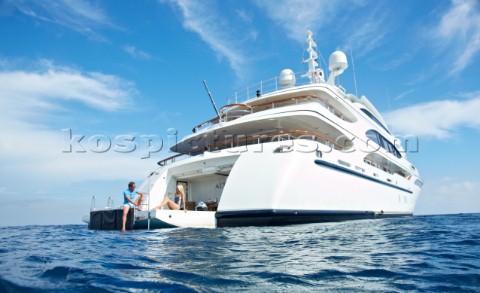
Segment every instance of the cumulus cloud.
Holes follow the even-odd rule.
[[[462,178],[448,177],[441,178],[433,178],[424,185],[424,189],[421,194],[415,211],[416,214],[441,214],[464,213],[478,213],[480,205],[480,191],[478,183],[467,177]]]
[[[83,108],[80,115],[90,111],[100,114],[107,112],[120,111],[133,103],[133,97],[138,94],[133,83],[114,75],[82,71],[71,67],[59,66],[50,61],[43,60],[35,65],[19,66],[18,62],[0,59],[0,107],[3,113],[0,117],[0,132],[2,136],[0,140],[0,198],[8,212],[2,215],[0,225],[79,223],[82,214],[87,213],[92,195],[99,196],[99,204],[103,206],[107,195],[112,195],[112,190],[107,190],[108,182],[115,182],[118,194],[124,186],[120,184],[136,178],[144,178],[155,165],[151,160],[141,160],[138,152],[123,154],[111,151],[100,153],[93,152],[88,146],[88,137],[82,142],[88,152],[65,152],[65,133],[58,128],[52,128],[48,122],[63,119],[71,115],[74,109]],[[28,217],[18,218],[15,214],[20,206]],[[85,119],[85,115],[73,119]],[[116,202],[120,201],[120,196],[115,198]],[[60,212],[52,214],[52,209]]]
[[[480,116],[477,114],[480,113],[480,93],[474,93],[475,97],[464,100],[450,100],[434,101],[411,106],[392,111],[385,114],[386,120],[395,133],[406,136],[410,135],[436,138],[443,139],[453,136],[456,130],[460,127],[471,127],[476,129],[480,129]]]
[[[480,51],[480,2],[476,0],[452,0],[452,6],[442,16],[438,25],[434,27],[432,35],[440,42],[444,44],[443,49],[455,52],[456,59],[451,74],[457,74],[463,71],[472,62],[470,62]]]
[[[86,72],[71,68],[58,66],[50,62],[42,61],[36,70],[5,68],[0,68],[0,106],[4,113],[0,118],[0,131],[2,135],[0,142],[0,160],[2,164],[1,178],[6,182],[10,182],[7,178],[14,180],[22,178],[37,182],[47,178],[53,178],[67,182],[85,179],[110,178],[132,175],[133,170],[138,172],[143,163],[138,156],[119,156],[114,153],[99,154],[90,152],[85,154],[62,152],[62,139],[63,133],[58,129],[51,129],[47,124],[48,119],[59,119],[80,105],[95,109],[100,112],[118,111],[133,103],[132,98],[137,92],[133,83],[116,76],[95,72]],[[127,165],[132,168],[121,168]]]
[[[117,110],[125,107],[130,103],[132,95],[136,92],[135,87],[133,83],[113,75],[108,75],[97,72],[84,72],[71,68],[59,66],[48,60],[42,60],[39,64],[39,68],[31,71],[21,70],[4,70],[0,69],[0,82],[2,86],[0,89],[0,94],[3,98],[1,102],[3,108],[14,108],[14,111],[20,112],[21,108],[26,107],[47,110],[57,107],[51,101],[58,100],[75,100],[86,104],[91,107],[98,108],[104,110]]]
[[[119,153],[111,150],[103,153],[92,152],[88,134],[74,131],[74,135],[86,134],[85,139],[81,142],[87,151],[83,153],[74,151],[66,152],[65,142],[70,142],[60,128],[51,128],[46,121],[62,119],[71,113],[72,108],[85,107],[86,109],[93,108],[97,114],[119,110],[130,101],[126,98],[133,89],[125,89],[111,80],[120,80],[118,77],[56,68],[53,72],[32,72],[28,71],[2,72],[0,76],[0,106],[6,113],[0,116],[0,132],[2,136],[0,140],[0,198],[8,211],[1,216],[1,225],[79,223],[82,215],[88,213],[91,195],[96,195],[98,199],[97,207],[105,204],[107,195],[113,195],[116,203],[121,202],[120,192],[128,181],[145,178],[156,165],[152,160],[142,160],[139,148],[131,153]],[[20,78],[15,87],[9,84],[8,91],[2,91],[3,85],[11,81],[13,76]],[[29,216],[18,219],[14,211],[18,211],[18,206]],[[51,85],[50,89],[46,90],[37,85],[39,80]],[[80,94],[82,90],[93,93],[94,97],[87,98]],[[58,105],[63,101],[73,99],[77,102]],[[59,78],[66,81],[66,85],[58,83]],[[85,117],[77,116],[72,119],[85,119]],[[32,82],[34,90],[28,88]],[[60,212],[52,214],[52,209]]]
[[[438,193],[447,195],[463,193],[467,193],[469,194],[473,192],[477,189],[476,183],[466,180],[461,180],[448,177],[444,177],[441,183],[437,188]]]

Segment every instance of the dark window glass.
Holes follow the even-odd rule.
[[[363,108],[361,110],[372,120],[380,126],[386,131],[390,134],[390,133],[384,125],[371,113],[367,110]]]
[[[395,148],[392,144],[388,142],[388,151],[393,154],[394,154],[395,150]]]
[[[389,151],[388,146],[389,143],[388,142],[383,136],[379,135],[380,137],[381,145],[385,150]]]
[[[366,135],[369,140],[374,142],[378,144],[379,146],[380,144],[379,139],[376,131],[372,130],[368,130],[370,131],[367,131]]]
[[[402,157],[400,153],[395,146],[391,143],[384,137],[376,131],[374,130],[367,130],[366,135],[369,140],[374,142],[378,144],[378,145],[394,155],[398,158]]]

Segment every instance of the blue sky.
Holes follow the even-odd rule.
[[[111,194],[118,205],[129,180],[140,182],[155,168],[158,160],[169,155],[165,149],[142,160],[140,149],[141,135],[156,135],[168,146],[168,128],[177,128],[180,138],[191,133],[192,127],[213,117],[214,113],[202,83],[205,79],[218,106],[225,104],[234,92],[275,76],[285,67],[299,72],[307,69],[303,63],[305,31],[311,29],[324,61],[336,49],[345,50],[351,66],[341,77],[341,84],[350,92],[355,93],[350,47],[353,55],[359,95],[366,95],[384,116],[390,129],[400,137],[419,142],[407,155],[420,171],[425,183],[415,214],[433,214],[467,212],[480,212],[480,183],[477,172],[480,161],[476,148],[480,141],[480,3],[474,0],[338,1],[124,1],[18,0],[0,1],[0,127],[0,198],[3,204],[0,225],[49,224],[80,223],[81,216],[89,212],[91,196],[96,195],[98,206],[104,205]],[[131,153],[122,153],[111,150],[97,154],[87,140],[96,134],[114,140],[117,135],[134,135],[139,146]],[[65,132],[61,129],[71,129],[73,135],[86,136],[81,146],[87,150],[79,154],[77,144],[70,153],[65,152]]]

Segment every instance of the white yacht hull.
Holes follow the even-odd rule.
[[[185,207],[192,210],[199,202],[207,203],[211,211],[183,211],[153,210],[136,215],[133,228],[190,227],[219,227],[253,225],[276,225],[412,215],[423,184],[418,171],[408,160],[401,144],[389,130],[380,114],[365,96],[358,97],[347,93],[343,87],[336,84],[336,79],[348,66],[346,55],[338,50],[329,57],[329,78],[325,81],[323,69],[317,68],[316,43],[312,40],[312,32],[307,32],[308,71],[298,77],[307,79],[306,83],[298,83],[297,75],[288,69],[283,70],[277,78],[246,91],[246,100],[240,101],[235,93],[235,103],[223,106],[215,117],[194,127],[193,133],[185,137],[169,149],[177,154],[159,162],[160,168],[151,174],[139,189],[147,196],[142,209],[147,210],[160,205],[166,196],[172,199],[177,193],[177,185],[182,185],[178,192],[186,200]],[[186,158],[176,162],[181,157]]]
[[[274,152],[279,146],[292,145],[292,141],[263,144],[261,151],[242,148],[224,150],[191,157],[162,168],[154,182],[150,185],[152,201],[160,200],[177,181],[189,182],[193,189],[188,198],[196,202],[216,195],[205,193],[220,185],[218,210],[216,212],[156,210],[151,216],[151,222],[157,220],[170,226],[181,227],[217,227],[255,225],[275,225],[319,222],[412,215],[420,189],[413,184],[414,177],[409,180],[396,174],[382,172],[367,165],[355,153],[347,154],[336,151],[319,157],[317,152],[301,152],[293,146],[290,152],[278,153]],[[230,163],[233,165],[228,175],[217,175],[205,172]],[[350,168],[337,164],[337,158],[340,154],[343,161],[350,161]],[[305,146],[314,142],[304,141],[302,145],[305,151]],[[361,166],[362,172],[354,169],[356,165]],[[142,186],[145,190],[149,186]]]
[[[136,220],[134,226],[137,229],[148,229],[171,228],[177,227],[180,228],[216,228],[217,226],[215,212],[211,211],[190,211],[161,209],[163,210],[154,210],[150,211],[150,222],[148,219],[148,211],[142,212],[137,212],[135,216]]]

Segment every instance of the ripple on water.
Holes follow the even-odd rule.
[[[480,281],[480,261],[479,239],[480,214],[462,215],[430,216],[274,227],[252,227],[209,229],[168,229],[156,231],[136,231],[125,233],[114,231],[89,231],[84,225],[12,227],[0,227],[0,292],[68,292],[191,291],[311,291],[320,288],[326,291],[466,291],[477,292]]]

